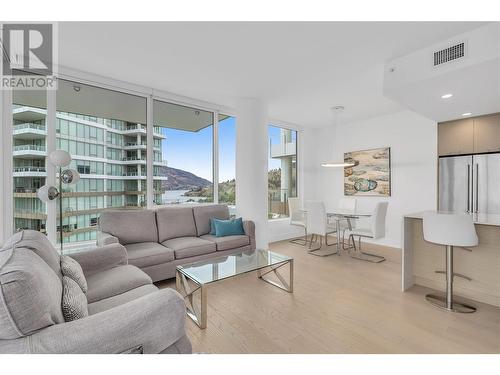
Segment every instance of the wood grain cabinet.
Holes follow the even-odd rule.
[[[500,114],[495,114],[486,116],[478,117],[473,119],[474,127],[474,153],[493,152],[500,151]]]
[[[444,122],[438,125],[438,152],[439,156],[470,154],[490,152],[500,152],[500,113],[490,115]]]
[[[474,127],[473,118],[465,119],[440,123],[438,126],[438,152],[439,156],[451,155],[470,154],[474,152]]]

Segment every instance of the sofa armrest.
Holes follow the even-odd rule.
[[[70,257],[77,261],[81,266],[83,271],[86,276],[94,274],[120,265],[124,265],[128,264],[128,255],[125,247],[119,244],[112,244],[104,246],[98,247],[94,249],[70,254]]]
[[[244,220],[243,223],[243,228],[246,235],[250,237],[250,244],[254,250],[256,248],[255,229],[255,224],[253,221],[249,220]]]
[[[114,308],[80,319],[65,323],[53,325],[34,334],[30,338],[30,352],[35,353],[118,353],[129,352],[142,348],[143,353],[150,354],[160,353],[185,336],[185,325],[186,313],[184,300],[179,293],[172,289],[163,289]]]
[[[115,243],[119,243],[119,242],[118,238],[110,234],[110,233],[98,231],[97,234],[97,244],[98,246],[102,246],[111,244]]]

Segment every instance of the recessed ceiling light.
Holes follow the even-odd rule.
[[[462,116],[469,116],[473,113],[469,112],[465,112],[467,113],[463,113]]]
[[[449,94],[445,94],[440,97],[443,99],[447,99],[452,97],[454,95],[450,93]]]

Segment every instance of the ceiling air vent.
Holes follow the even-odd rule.
[[[433,66],[437,66],[465,57],[465,42],[462,42],[453,46],[434,52],[433,57]]]

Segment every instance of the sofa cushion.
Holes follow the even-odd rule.
[[[159,238],[160,243],[173,238],[181,237],[196,236],[196,228],[193,213],[193,209],[190,207],[165,207],[156,210]]]
[[[179,237],[162,242],[162,246],[163,245],[171,249],[175,252],[175,259],[181,259],[211,253],[216,251],[216,247],[215,243],[207,240],[196,237]]]
[[[109,233],[118,238],[120,244],[124,245],[132,243],[149,242],[158,242],[158,235],[155,212],[152,210],[108,210],[101,213],[99,220],[99,229],[103,232]]]
[[[97,301],[117,295],[138,287],[152,283],[151,278],[145,273],[138,268],[132,265],[125,265],[116,267],[88,276],[87,280],[88,286],[87,299],[89,303]]]
[[[51,267],[31,249],[14,246],[0,250],[0,339],[13,339],[25,336],[52,325],[64,322],[61,306],[62,290],[61,280]]]
[[[158,290],[158,288],[152,284],[148,284],[139,287],[117,295],[112,297],[106,298],[102,300],[91,303],[88,306],[89,316],[107,310],[134,300],[143,296],[154,292]]]
[[[30,230],[24,230],[19,232],[18,232],[9,238],[4,245],[3,248],[9,248],[14,246],[27,248],[32,250],[54,270],[58,276],[62,277],[60,269],[60,257],[58,252],[50,242],[46,235],[38,231]]]
[[[193,213],[196,225],[197,236],[201,236],[210,233],[210,218],[214,218],[218,219],[225,220],[229,219],[229,210],[227,205],[219,204],[214,205],[202,205],[193,207]]]
[[[208,234],[200,237],[201,238],[213,242],[216,244],[217,251],[221,251],[233,249],[240,247],[249,245],[250,241],[249,237],[245,235],[237,235],[221,237],[217,237],[213,235]]]
[[[83,272],[82,268],[78,262],[72,258],[68,256],[61,256],[61,271],[63,275],[68,277],[75,281],[83,292],[83,293],[87,293],[88,287],[87,282]]]
[[[174,260],[174,251],[156,242],[144,242],[142,243],[129,244],[125,246],[127,251],[129,264],[139,267],[146,267],[166,263]]]
[[[88,316],[87,300],[83,291],[75,280],[67,276],[63,276],[62,282],[63,286],[62,303],[62,310],[65,321],[67,322],[83,318]]]

